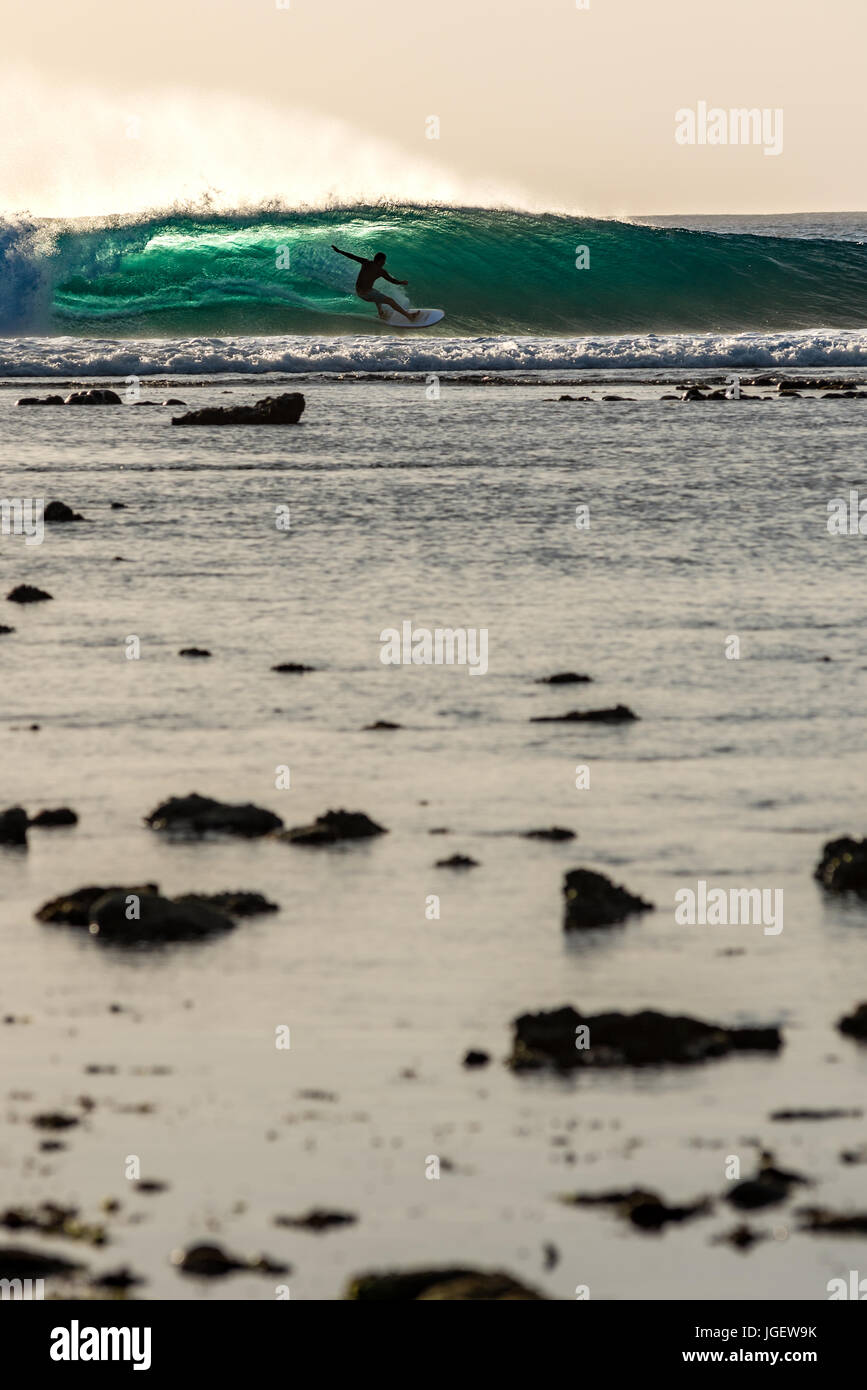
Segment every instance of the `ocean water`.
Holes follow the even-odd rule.
[[[0,1010],[6,1067],[0,1167],[6,1204],[60,1200],[97,1220],[104,1197],[121,1201],[103,1249],[19,1236],[101,1271],[128,1264],[145,1278],[141,1298],[263,1299],[288,1282],[293,1299],[335,1299],[358,1271],[455,1261],[508,1270],[556,1299],[588,1284],[592,1298],[825,1299],[827,1281],[859,1266],[864,1240],[804,1234],[796,1209],[812,1202],[842,1210],[863,1204],[863,1169],[839,1158],[867,1140],[867,1120],[774,1123],[778,1107],[862,1106],[867,1054],[834,1026],[864,994],[865,909],[827,898],[811,876],[825,839],[863,830],[863,537],[828,534],[827,501],[862,485],[863,402],[815,399],[711,406],[662,401],[646,370],[618,371],[616,390],[634,401],[602,403],[604,373],[570,373],[596,404],[556,404],[557,385],[442,382],[434,400],[424,377],[356,382],[306,378],[303,425],[282,430],[178,430],[160,405],[86,410],[15,409],[16,396],[76,378],[85,346],[62,342],[42,381],[6,380],[0,390],[5,495],[61,498],[88,522],[49,528],[42,546],[2,537],[3,583],[37,582],[55,601],[6,610],[17,631],[0,639],[4,805],[75,807],[77,828],[31,831],[28,851],[1,849]],[[504,1064],[516,1014],[567,1003],[587,1012],[652,1007],[726,1023],[780,1024],[785,1049],[685,1068],[587,1072],[577,1080],[512,1074]],[[44,899],[85,884],[150,880],[167,892],[257,889],[281,905],[219,940],[155,951],[124,951],[32,918]],[[263,841],[169,842],[142,824],[157,802],[192,791],[269,807],[294,826],[336,806],[365,811],[390,831],[374,841],[322,851]],[[731,1155],[748,1177],[761,1147],[817,1184],[748,1219],[769,1237],[746,1254],[712,1242],[742,1219],[724,1200]],[[784,930],[677,925],[675,893],[698,882],[784,891]],[[380,635],[403,623],[488,629],[488,670],[382,665]],[[657,905],[622,927],[567,936],[562,929],[562,875],[580,864],[605,873]],[[557,1194],[649,1186],[674,1203],[716,1197],[713,1215],[650,1236],[603,1209],[567,1209]],[[292,1275],[193,1280],[170,1265],[173,1248],[212,1240],[290,1263]],[[142,377],[143,400],[180,396],[192,406],[246,402],[296,381],[235,375]],[[640,717],[628,727],[530,723],[532,716],[624,702]],[[314,1205],[356,1212],[358,1223],[318,1236],[273,1225]],[[82,1117],[57,1152],[41,1152],[32,1115],[54,1109]],[[140,1195],[124,1176],[130,1155],[167,1191]],[[557,824],[578,832],[573,843],[530,842],[519,832]],[[592,685],[550,689],[535,680],[563,669],[589,673]],[[452,852],[472,855],[480,867],[461,873],[433,867]],[[276,675],[269,667],[291,659],[316,668],[305,676]],[[468,1047],[491,1052],[486,1070],[461,1067]],[[0,351],[32,361],[33,345],[6,339]],[[208,661],[178,657],[191,644],[211,650]],[[364,731],[377,718],[401,723],[397,732]],[[153,360],[167,373],[166,344],[150,344]],[[141,638],[141,659],[125,658],[128,636]],[[446,1161],[438,1181],[426,1178],[432,1155]],[[428,895],[440,896],[440,919],[426,919]],[[590,789],[576,789],[576,767],[590,768]],[[291,1049],[274,1047],[280,1026],[290,1028]],[[277,508],[289,507],[290,530],[276,529]],[[276,790],[278,768],[291,768],[291,787]]]
[[[487,210],[384,207],[218,214],[186,210],[67,223],[12,219],[0,224],[0,443],[5,497],[62,499],[88,520],[47,529],[42,545],[0,535],[4,586],[38,583],[53,602],[7,609],[0,645],[3,806],[75,807],[77,827],[30,831],[28,850],[0,848],[0,1025],[6,1058],[0,1164],[5,1206],[55,1200],[106,1224],[105,1246],[4,1232],[3,1239],[83,1261],[80,1280],[50,1285],[60,1297],[87,1287],[87,1276],[128,1265],[145,1280],[135,1297],[197,1299],[333,1299],[363,1270],[460,1263],[507,1270],[557,1300],[589,1285],[591,1299],[819,1299],[864,1258],[864,1240],[806,1234],[799,1207],[863,1208],[863,1166],[840,1159],[867,1142],[867,1118],[775,1122],[775,1110],[863,1106],[867,1054],[835,1027],[864,995],[865,907],[825,895],[812,874],[826,839],[863,830],[863,536],[828,533],[828,502],[863,488],[863,400],[784,399],[760,385],[761,404],[662,401],[679,384],[763,371],[867,383],[866,216],[639,219],[629,224]],[[650,1007],[728,1024],[780,1025],[784,1050],[682,1067],[516,1076],[505,1065],[516,1015],[569,1003],[585,1013]],[[261,890],[280,908],[196,946],[124,950],[33,918],[44,900],[83,885],[152,881],[165,893]],[[142,821],[161,800],[192,791],[269,808],[296,826],[333,807],[365,811],[389,831],[372,841],[316,851],[271,840],[167,840]],[[352,297],[352,268],[327,251],[331,241],[387,251],[415,303],[442,304],[448,316],[434,333],[386,333]],[[564,934],[562,877],[579,865],[605,873],[656,905],[619,928]],[[382,632],[404,624],[486,630],[488,669],[382,664]],[[675,894],[698,885],[783,892],[782,930],[678,924]],[[164,399],[225,406],[299,388],[307,399],[301,426],[276,430],[173,429]],[[745,1253],[716,1242],[744,1219],[725,1201],[733,1157],[749,1177],[762,1150],[812,1183],[747,1220],[765,1239]],[[713,1197],[711,1215],[647,1235],[601,1208],[566,1208],[557,1195],[641,1187],[677,1204]],[[210,1282],[178,1273],[171,1251],[201,1241],[292,1265],[288,1276],[241,1273]],[[120,390],[123,408],[17,409],[17,397],[97,384]],[[533,717],[624,702],[639,718],[621,726],[532,723]],[[273,1224],[315,1206],[354,1212],[358,1222],[318,1235]],[[47,1150],[33,1116],[56,1109],[79,1119]],[[558,824],[577,832],[567,844],[524,839],[522,832]],[[590,674],[593,684],[549,688],[538,680],[566,669]],[[142,1194],[126,1176],[132,1157],[165,1190]],[[479,861],[464,873],[434,866],[453,853]],[[482,1071],[461,1066],[467,1048],[491,1053]],[[270,670],[288,660],[315,668],[300,677]]]

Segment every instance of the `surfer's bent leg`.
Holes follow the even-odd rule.
[[[394,299],[383,295],[382,302],[388,305],[401,314],[410,321],[414,321],[418,316],[419,310],[412,311],[408,310],[401,305]]]

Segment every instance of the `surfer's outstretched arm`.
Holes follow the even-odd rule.
[[[364,264],[364,259],[358,256],[343,250],[332,244],[331,250],[332,249],[339,254],[360,264]]]
[[[409,282],[406,280],[398,280],[391,276],[388,272],[384,270],[380,272],[380,276],[393,284],[400,286],[406,286]]]

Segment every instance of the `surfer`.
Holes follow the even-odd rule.
[[[355,288],[359,298],[366,302],[373,302],[376,306],[380,319],[385,319],[382,309],[385,304],[413,323],[419,316],[420,310],[411,311],[405,308],[393,298],[386,295],[374,288],[375,280],[383,278],[396,285],[405,286],[409,282],[395,279],[384,269],[386,256],[383,252],[376,253],[372,260],[363,258],[342,250],[332,243],[332,249],[339,254],[360,264],[361,268],[357,277]]]

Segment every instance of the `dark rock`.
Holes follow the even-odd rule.
[[[271,667],[270,669],[275,672],[282,673],[299,674],[311,672],[315,670],[315,668],[299,663],[291,662],[286,662]]]
[[[81,1220],[77,1208],[61,1206],[48,1200],[35,1208],[11,1208],[0,1215],[0,1225],[10,1230],[33,1230],[45,1235],[76,1240],[95,1246],[107,1243],[107,1234],[104,1224],[89,1224]]]
[[[867,839],[857,840],[851,837],[844,837],[827,842],[824,846],[821,859],[815,870],[814,876],[830,892],[853,892],[867,898]]]
[[[523,1015],[514,1020],[513,1050],[507,1064],[516,1071],[534,1070],[550,1066],[562,1071],[585,1068],[699,1063],[737,1051],[778,1051],[783,1042],[778,1028],[729,1028],[684,1016],[675,1016],[649,1010],[630,1015],[618,1013],[583,1016],[568,1005],[556,1010]],[[578,1026],[589,1029],[589,1047],[576,1047]]]
[[[15,632],[15,628],[7,625],[0,624],[0,635],[7,635]]]
[[[46,923],[88,927],[90,920],[90,911],[94,903],[107,895],[141,896],[158,893],[158,886],[152,882],[147,884],[129,887],[113,886],[88,886],[57,897],[44,903],[35,913],[36,919]]]
[[[373,723],[363,727],[363,731],[391,731],[398,730],[402,728],[400,724],[382,720],[378,720]]]
[[[169,1185],[165,1182],[158,1180],[139,1180],[135,1186],[135,1190],[140,1193],[147,1195],[156,1195],[168,1190]]]
[[[799,1209],[796,1214],[805,1220],[799,1229],[810,1233],[823,1234],[867,1235],[867,1213],[837,1213],[827,1209],[814,1207]]]
[[[27,842],[28,815],[22,807],[14,807],[0,813],[0,844],[26,846]]]
[[[483,1300],[488,1301],[538,1301],[543,1297],[503,1272],[487,1273],[464,1268],[444,1268],[407,1271],[390,1271],[365,1273],[350,1280],[345,1295],[348,1300],[447,1301]]]
[[[185,1250],[175,1250],[172,1255],[172,1263],[185,1273],[208,1277],[218,1277],[247,1267],[243,1262],[225,1252],[220,1246],[203,1244],[189,1247]]]
[[[180,650],[178,654],[183,657],[202,658],[207,658],[212,656],[210,650],[194,647],[189,647]]]
[[[628,916],[654,910],[654,905],[613,882],[604,875],[579,867],[565,874],[563,890],[565,899],[564,929],[568,930],[593,928],[614,925],[624,921]]]
[[[711,1243],[716,1244],[727,1244],[737,1249],[746,1250],[756,1243],[768,1238],[766,1233],[757,1231],[743,1223],[728,1231],[715,1237]]]
[[[127,916],[129,893],[107,893],[91,906],[89,916],[89,932],[100,939],[119,943],[170,942],[193,940],[233,929],[235,924],[231,917],[193,898],[178,902],[153,894],[136,895],[139,915],[131,919]]]
[[[79,1270],[82,1266],[55,1255],[47,1255],[16,1246],[0,1247],[0,1278],[9,1279],[44,1278],[54,1275],[67,1275]]]
[[[846,1035],[851,1036],[861,1041],[867,1041],[867,1002],[863,1002],[857,1005],[852,1015],[842,1017],[837,1024],[838,1029]]]
[[[436,861],[434,867],[438,867],[460,869],[464,869],[474,867],[478,867],[479,863],[470,857],[458,854],[454,854],[449,858]]]
[[[64,503],[59,501],[51,501],[44,509],[44,521],[55,523],[80,522],[86,520],[82,515],[74,511]]]
[[[270,1261],[264,1257],[258,1257],[251,1260],[244,1261],[226,1253],[220,1246],[203,1244],[189,1247],[185,1250],[175,1250],[171,1258],[174,1265],[183,1272],[202,1277],[219,1277],[238,1270],[245,1270],[267,1274],[288,1274],[290,1267]]]
[[[306,846],[330,845],[346,839],[364,839],[389,832],[369,818],[365,813],[329,810],[310,824],[289,828],[276,837],[290,843]]]
[[[791,1109],[774,1111],[769,1117],[771,1121],[779,1122],[796,1121],[817,1121],[848,1118],[859,1118],[864,1113],[859,1109],[827,1108],[829,1109]]]
[[[51,600],[53,596],[37,587],[26,584],[20,584],[11,590],[6,596],[7,600],[23,604]]]
[[[80,1117],[66,1115],[60,1112],[43,1112],[31,1117],[31,1123],[37,1128],[58,1131],[77,1126],[80,1122]]]
[[[123,404],[121,397],[115,391],[105,388],[101,389],[94,388],[72,392],[66,399],[64,404],[83,405],[92,405]]]
[[[186,402],[178,398],[168,398],[162,402],[162,406],[187,406]]]
[[[265,397],[251,406],[209,407],[190,412],[182,417],[173,417],[171,425],[230,425],[234,424],[257,425],[280,425],[297,424],[305,407],[304,395],[295,391],[275,397]]]
[[[229,891],[210,894],[190,894],[178,896],[174,900],[179,906],[191,901],[211,907],[232,917],[243,918],[278,911],[280,907],[257,892]]]
[[[609,394],[602,396],[601,400],[605,402],[624,401],[631,401],[636,398],[629,398],[614,394]]]
[[[250,804],[236,805],[224,803],[192,793],[185,797],[175,797],[160,805],[144,819],[155,830],[177,830],[189,834],[202,835],[210,832],[236,835],[245,838],[256,838],[280,829],[284,826],[282,819],[271,812]]]
[[[842,1163],[849,1165],[861,1165],[867,1163],[867,1145],[863,1145],[858,1149],[841,1151],[839,1156]]]
[[[117,501],[113,501],[110,505],[111,509],[114,510],[126,509],[126,504]]]
[[[597,1194],[577,1194],[564,1196],[560,1199],[565,1205],[582,1206],[611,1205],[617,1209],[617,1213],[642,1230],[660,1230],[668,1223],[680,1223],[697,1216],[708,1215],[713,1207],[708,1198],[702,1198],[689,1205],[670,1206],[655,1192],[638,1189],[627,1191],[613,1191]]]
[[[754,1210],[778,1204],[787,1199],[792,1185],[806,1181],[797,1175],[781,1173],[778,1169],[769,1168],[760,1171],[756,1177],[738,1183],[726,1193],[726,1200],[741,1210]]]
[[[66,807],[54,809],[46,809],[41,811],[29,821],[29,826],[45,828],[74,825],[78,823],[78,816],[74,811]]]
[[[708,398],[696,387],[687,387],[680,399],[684,401],[701,401]]]
[[[463,1066],[469,1068],[475,1068],[487,1066],[491,1060],[490,1056],[486,1051],[472,1049],[467,1051],[463,1059]]]
[[[558,827],[551,827],[547,829],[531,830],[523,833],[524,838],[557,842],[570,841],[576,838],[575,832],[569,829]]]
[[[619,703],[618,706],[585,711],[572,710],[561,715],[531,717],[530,722],[592,722],[615,723],[633,721],[639,718],[627,707]]]
[[[546,685],[559,685],[581,683],[592,683],[592,678],[588,675],[571,672],[564,672],[560,673],[556,673],[550,676],[537,679],[534,683]]]
[[[321,1233],[333,1228],[357,1223],[358,1218],[355,1214],[339,1211],[314,1208],[302,1215],[294,1216],[280,1215],[274,1218],[274,1224],[278,1226],[311,1231],[315,1233]]]
[[[145,1283],[144,1279],[134,1274],[126,1265],[115,1270],[109,1271],[90,1280],[90,1287],[96,1289],[123,1290]]]
[[[16,406],[43,405],[60,405],[64,404],[64,399],[61,395],[50,394],[43,397],[33,397],[19,398],[16,402]]]

